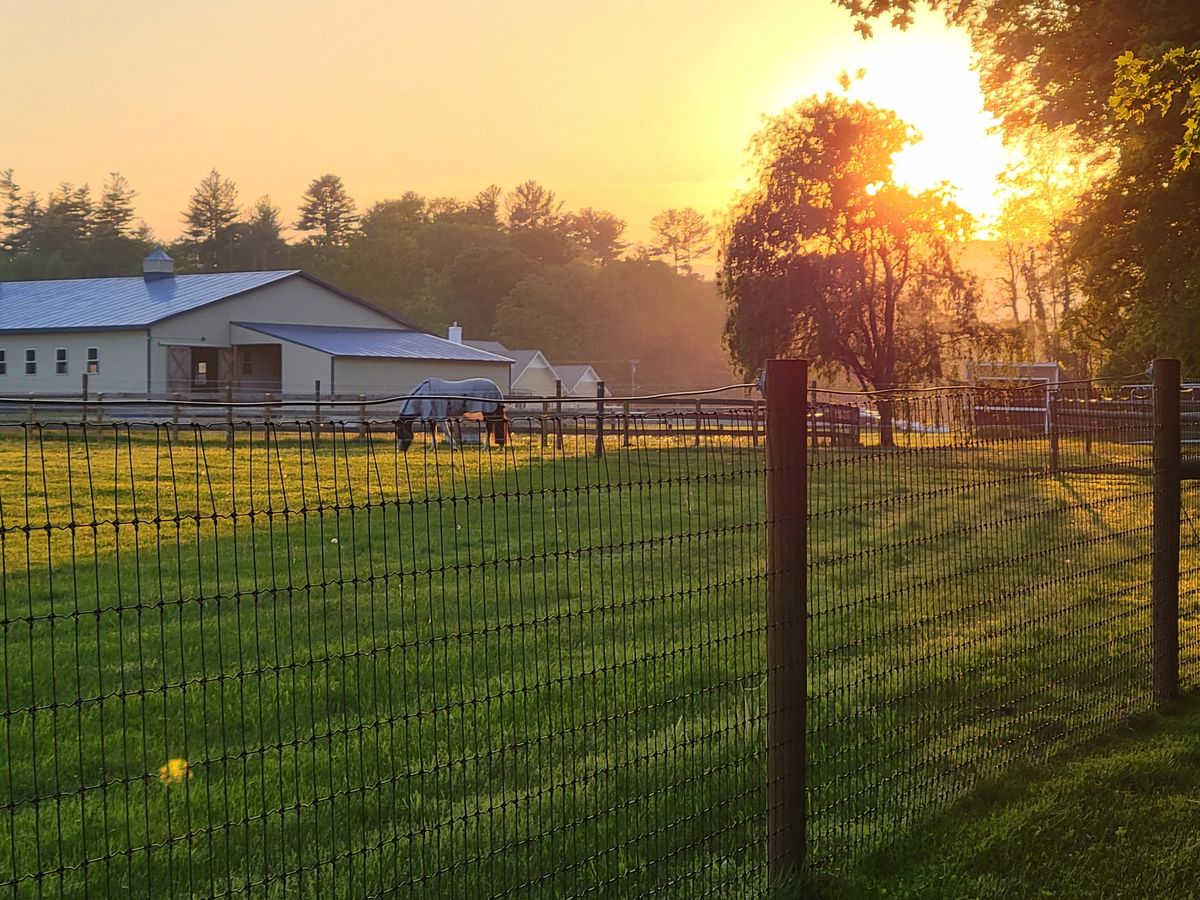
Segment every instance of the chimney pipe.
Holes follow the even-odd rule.
[[[460,327],[456,321],[448,328],[448,340],[457,344],[462,344],[462,327]]]

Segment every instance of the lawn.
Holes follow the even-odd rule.
[[[1,625],[0,884],[17,896],[724,896],[764,896],[765,769],[763,454],[750,445],[641,436],[595,460],[586,437],[559,450],[524,437],[507,453],[397,451],[390,440],[287,429],[241,435],[231,453],[220,434],[108,428],[64,431],[8,427],[0,435]],[[1063,445],[1064,474],[1050,475],[1035,444],[921,438],[904,452],[817,450],[810,470],[809,779],[814,860],[823,868],[846,868],[1016,762],[1035,762],[1148,706],[1148,484],[1140,448]],[[1192,619],[1185,621],[1185,668],[1197,665]]]
[[[0,881],[21,896],[328,896],[630,895],[672,884],[675,896],[694,896],[696,885],[734,897],[760,877],[762,778],[761,456],[731,447],[696,450],[651,446],[610,453],[605,459],[525,442],[509,454],[397,452],[391,440],[325,437],[319,444],[284,431],[240,439],[231,455],[221,435],[87,431],[17,431],[0,442],[3,549],[3,765],[0,769]]]

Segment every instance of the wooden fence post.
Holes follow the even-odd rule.
[[[562,450],[564,445],[562,415],[562,404],[561,399],[556,401],[556,439],[557,449]],[[563,395],[561,379],[556,379],[555,384],[555,397],[560,399]]]
[[[630,405],[629,401],[624,401],[622,405],[623,427],[623,431],[622,446],[629,447],[631,443],[630,428]]]
[[[768,878],[773,882],[798,873],[805,862],[807,836],[806,823],[807,589],[806,517],[807,513],[807,360],[769,360],[767,364],[766,473],[767,579],[766,583],[767,847]]]
[[[228,450],[234,448],[234,409],[232,404],[233,392],[232,383],[226,383],[225,389],[226,415],[227,425],[226,446]]]
[[[181,396],[179,392],[173,392],[172,417],[172,421],[171,438],[173,442],[178,442],[178,435],[180,419],[180,410],[179,401]]]
[[[549,409],[549,402],[544,400],[541,405],[540,430],[540,446],[544,448],[548,443]]]
[[[366,403],[366,399],[364,394],[359,394],[359,437],[364,438],[367,434],[369,427],[367,420]]]
[[[760,400],[756,398],[751,401],[751,426],[752,444],[756,449],[759,445]]]
[[[1060,444],[1059,439],[1059,427],[1058,390],[1052,386],[1048,386],[1046,398],[1047,408],[1047,421],[1049,440],[1049,469],[1051,475],[1057,475],[1059,471]]]
[[[82,424],[87,424],[88,420],[89,384],[89,376],[87,372],[81,374],[82,386],[82,407],[81,420]]]
[[[1154,359],[1153,366],[1153,567],[1152,637],[1153,657],[1152,698],[1157,705],[1179,696],[1179,579],[1181,496],[1180,390],[1181,367],[1178,359]]]
[[[319,442],[319,437],[321,429],[322,419],[321,388],[321,381],[317,379],[314,386],[314,413],[313,436],[314,443]]]
[[[605,407],[604,401],[605,391],[605,382],[601,380],[597,382],[596,394],[598,399],[596,406],[597,412],[597,424],[595,444],[595,455],[600,458],[604,452],[604,429]]]
[[[701,399],[696,399],[695,405],[694,440],[694,446],[698,448],[701,444],[702,406]]]
[[[104,419],[103,400],[104,402],[104,392],[97,393],[96,424],[102,424]]]

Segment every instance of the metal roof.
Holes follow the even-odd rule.
[[[555,364],[554,369],[558,374],[563,384],[564,391],[574,390],[589,372],[594,380],[598,381],[599,377],[591,365],[567,364]]]
[[[0,331],[66,330],[144,327],[167,318],[300,274],[298,270],[231,273],[207,273],[148,279],[141,276],[108,278],[14,282],[0,282]]]
[[[451,341],[424,332],[396,329],[264,323],[233,322],[234,325],[338,357],[368,357],[455,360],[512,363],[510,358]]]

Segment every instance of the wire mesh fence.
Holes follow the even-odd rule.
[[[535,402],[510,409],[511,435],[502,449],[486,450],[483,424],[465,421],[437,439],[418,430],[407,453],[395,439],[396,421],[359,409],[325,409],[320,421],[278,407],[208,416],[87,415],[25,407],[0,426],[0,886],[11,896],[755,897],[768,894],[765,439],[760,404],[672,399],[562,410]],[[1080,390],[948,390],[807,396],[807,771],[809,858],[820,869],[849,865],[1016,761],[1037,762],[1150,704],[1151,424],[1148,395]],[[1200,482],[1184,483],[1180,638],[1183,685],[1200,681]],[[1200,403],[1184,399],[1185,420],[1200,423]]]
[[[1045,388],[929,391],[837,398],[857,406],[867,431],[861,446],[820,445],[809,452],[808,774],[811,858],[817,866],[843,866],[884,845],[927,815],[1018,761],[1034,764],[1151,704],[1152,418],[1148,391],[1100,399],[1096,385],[1048,394]],[[1184,544],[1181,617],[1182,678],[1192,686],[1200,672],[1199,545],[1194,530]],[[1184,515],[1193,522],[1200,511],[1194,481],[1184,494]]]
[[[541,442],[536,422],[525,422],[502,452],[481,451],[467,422],[457,450],[431,449],[424,435],[404,454],[389,431],[336,422],[320,433],[308,422],[235,423],[230,450],[223,427],[158,423],[18,423],[0,432],[1,655],[0,883],[11,896],[597,896],[745,896],[763,874],[756,850],[762,839],[761,461],[747,437],[696,440],[644,431],[604,438],[609,452],[597,458],[594,424],[569,416],[563,441]]]

